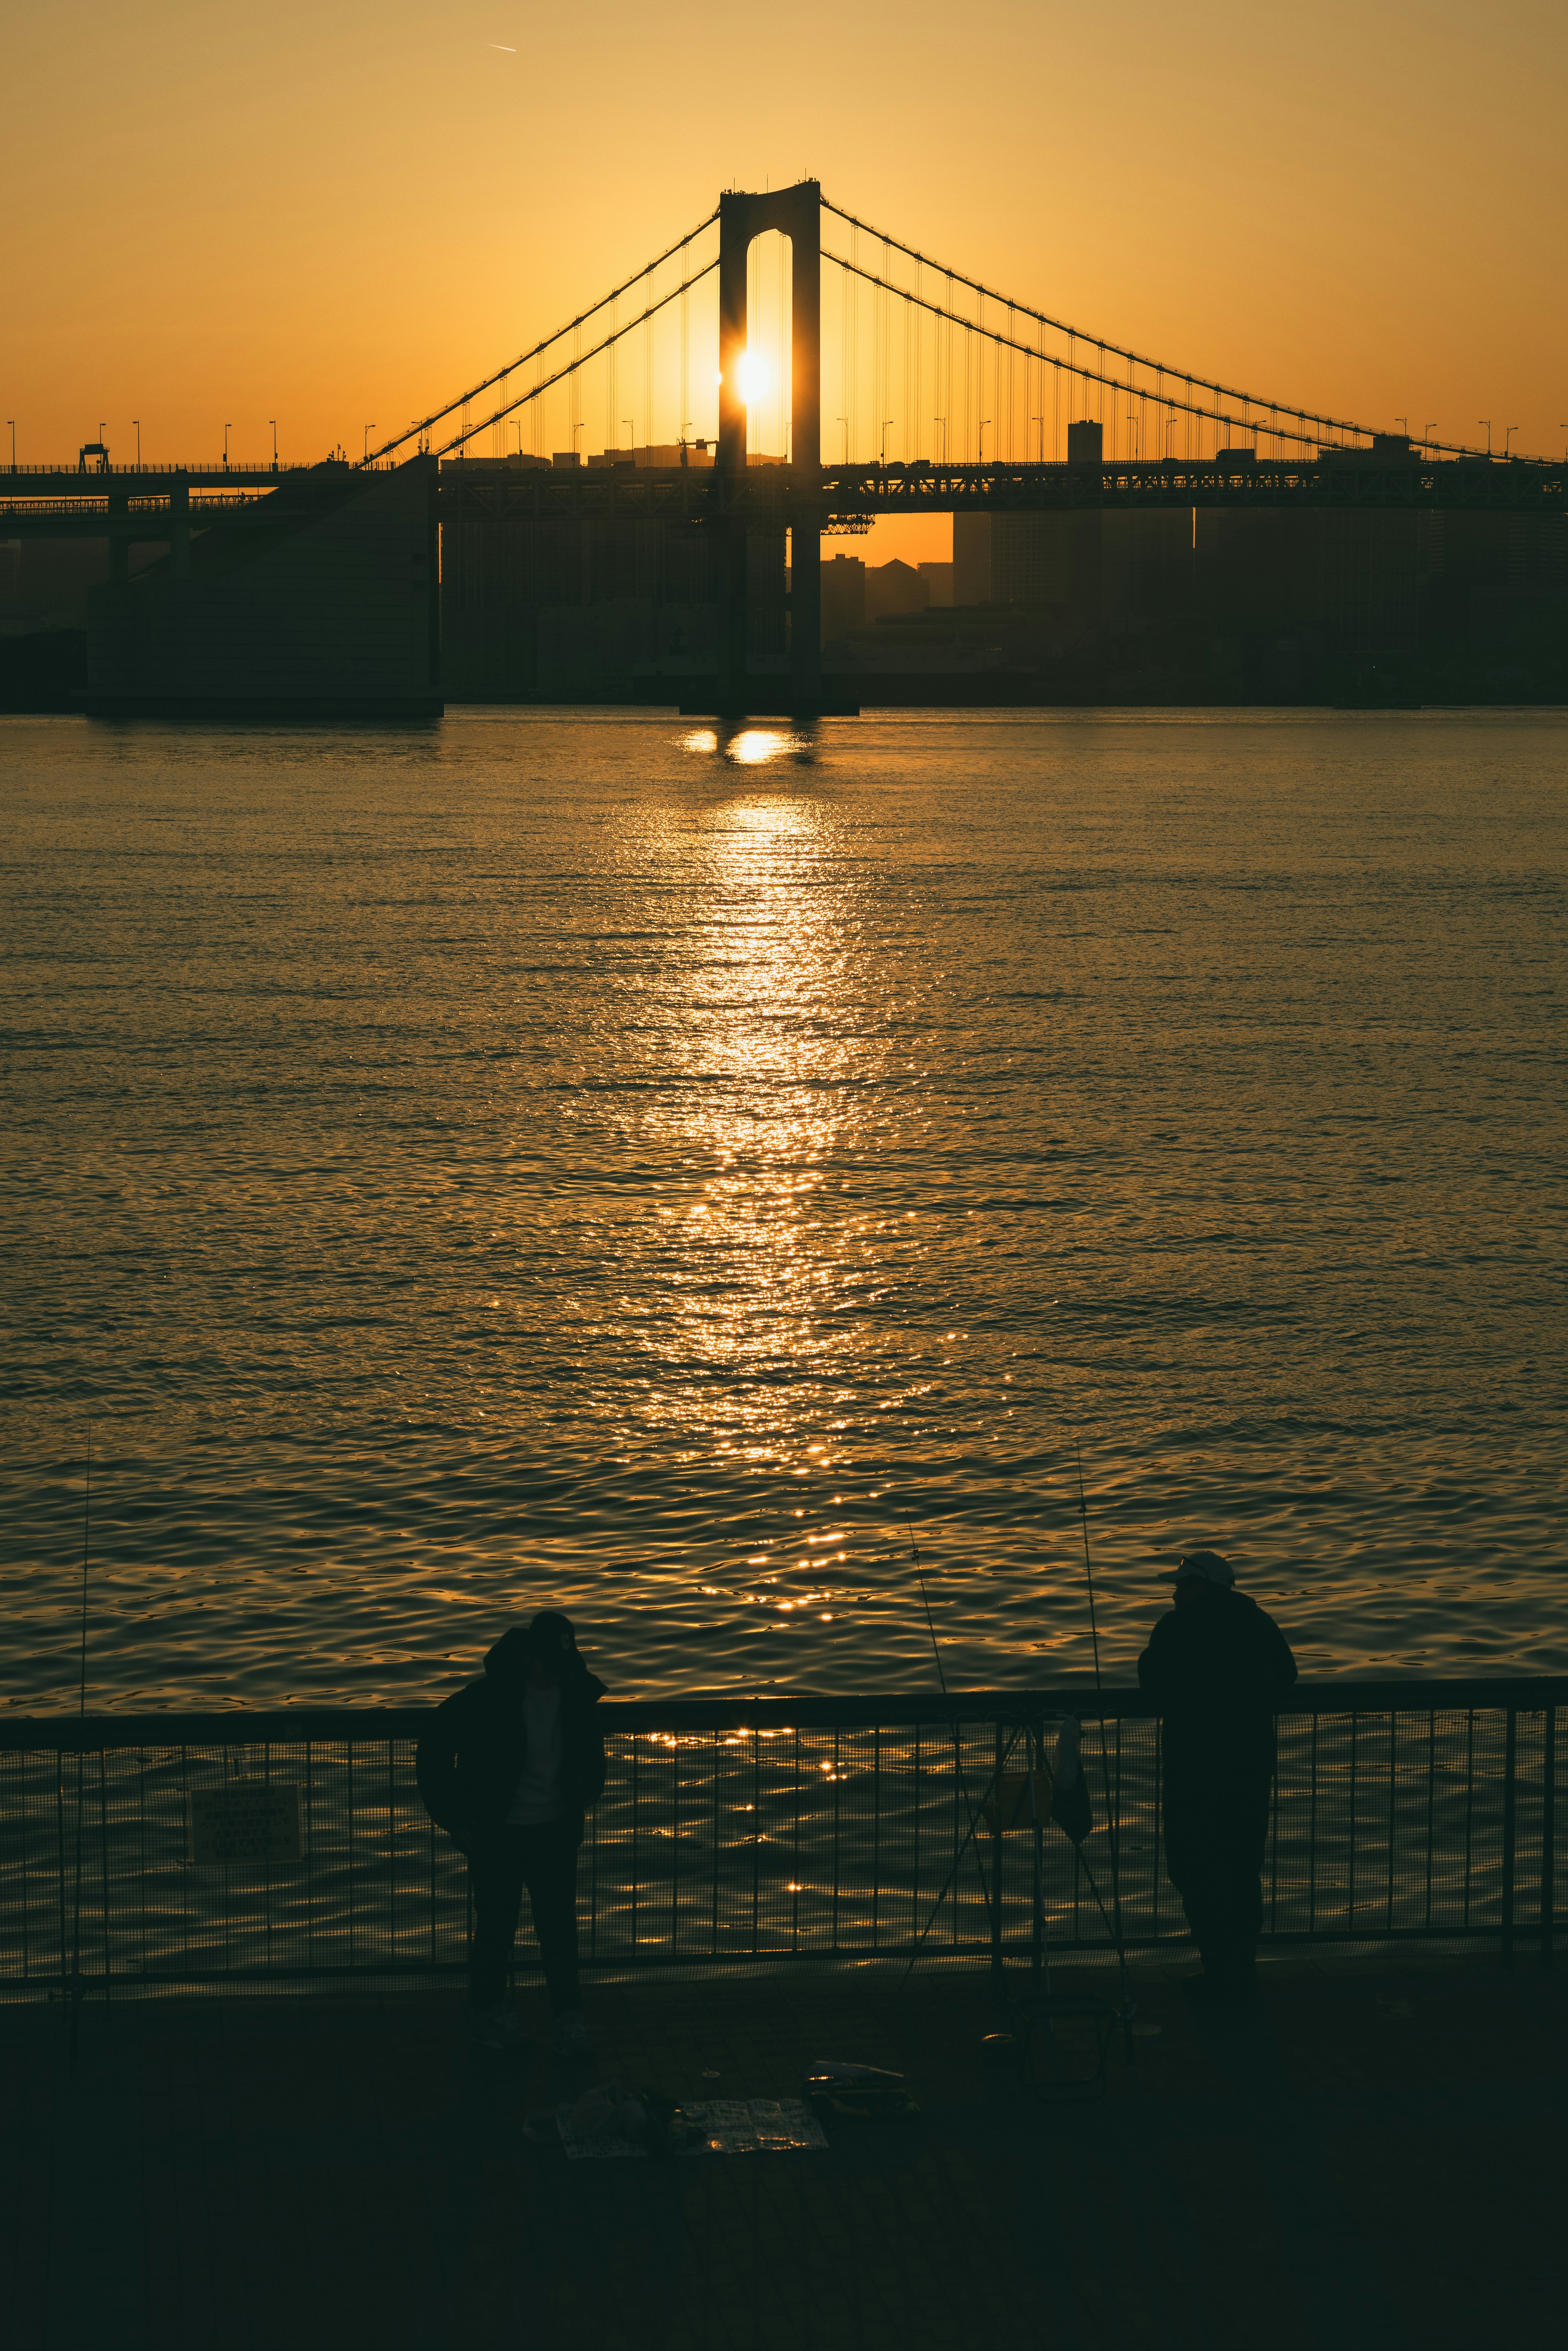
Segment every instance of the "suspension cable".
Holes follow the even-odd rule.
[[[1147,397],[1134,383],[1078,362],[1071,362],[1038,352],[1032,346],[1005,335],[994,327],[980,328],[975,321],[900,287],[889,285],[840,256],[824,252],[823,258],[834,262],[842,271],[859,277],[883,291],[898,295],[904,302],[925,309],[981,340],[1041,359],[1059,372],[1064,371],[1112,392],[1125,392],[1129,397]],[[1212,410],[1195,400],[1182,400],[1167,392],[1163,403],[1167,409],[1182,411],[1245,434],[1254,434],[1260,429],[1256,423],[1242,416],[1223,414],[1217,404]],[[1316,436],[1281,424],[1278,436],[1312,445]],[[1283,409],[1282,413],[1303,415],[1307,413]],[[1190,378],[1192,384],[1204,384],[1205,379]],[[1450,444],[1423,444],[1426,448]],[[1117,348],[1107,343],[1103,349],[1109,351]],[[1462,455],[1480,453],[1460,450]]]
[[[374,464],[417,435],[422,435],[454,412],[492,388],[507,375],[541,354],[567,335],[578,330],[589,320],[677,254],[681,253],[699,235],[718,219],[717,208],[685,236],[674,243],[653,260],[645,265],[609,294],[507,365],[434,412],[381,446],[364,460],[364,464]],[[507,409],[497,409],[488,423],[507,413]],[[651,309],[642,314],[645,317],[653,315]],[[517,406],[524,404],[519,401],[510,405]],[[698,273],[699,277],[707,275],[706,270]],[[601,350],[608,346],[601,344],[595,349]],[[687,284],[698,282],[688,278]],[[559,381],[559,374],[549,381]]]
[[[1183,375],[1181,380],[1218,396],[1242,402],[1246,407],[1270,408],[1274,413],[1293,416],[1304,423],[1320,425],[1337,432],[1347,432],[1372,438],[1375,428],[1281,402],[1264,400],[1197,374]],[[876,230],[822,196],[822,208],[855,229],[865,229],[883,244],[977,294],[983,303],[987,299],[1004,304],[1009,299],[961,272],[948,269],[901,240]],[[1018,303],[1008,306],[1071,340],[1092,340],[1103,353],[1108,351],[1130,363],[1165,375],[1176,372],[1166,364],[1112,341],[1093,337],[1030,306]],[[1422,439],[1419,447],[1458,455],[1478,455],[1486,454],[1468,445]],[[1071,371],[1109,385],[1117,385],[1120,380],[1073,365]],[[1308,433],[1291,433],[1286,427],[1283,436],[1305,443],[1318,438]],[[1190,413],[1206,415],[1218,413],[1194,405]],[[824,257],[840,261],[841,266],[850,266],[839,256],[824,253]],[[977,330],[992,337],[996,331],[982,325]],[[921,298],[898,288],[906,300]],[[1240,425],[1241,419],[1227,418],[1220,421]],[[958,322],[975,328],[975,322],[959,319]],[[1187,404],[1178,402],[1171,404],[1183,407]],[[1132,390],[1131,384],[1120,387]]]
[[[439,458],[460,447],[502,417],[533,402],[564,379],[574,376],[580,369],[638,329],[665,306],[684,296],[719,266],[716,257],[704,268],[674,287],[638,316],[615,328],[611,334],[588,350],[577,354],[567,363],[507,404],[466,429],[430,454]]]
[[[863,279],[883,292],[897,295],[906,303],[928,311],[981,341],[1038,358],[1043,356],[1045,363],[1114,392],[1126,392],[1130,397],[1138,396],[1138,388],[1129,381],[1080,363],[1072,363],[1037,352],[1032,346],[1005,335],[993,326],[982,328],[959,313],[946,309],[925,296],[915,296],[907,289],[889,284],[841,256],[824,252],[823,258],[834,262],[842,271]],[[1167,395],[1166,405],[1246,432],[1256,429],[1242,417],[1223,415],[1218,410]],[[1281,436],[1309,444],[1314,436],[1281,426]],[[977,388],[983,399],[983,377]],[[1204,380],[1193,378],[1195,384]]]

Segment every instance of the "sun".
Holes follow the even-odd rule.
[[[770,386],[771,373],[766,359],[759,353],[748,350],[742,356],[739,365],[739,381],[741,400],[747,404],[753,404],[765,396]]]

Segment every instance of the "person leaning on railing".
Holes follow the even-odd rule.
[[[469,1965],[470,2031],[483,2045],[503,2049],[527,2040],[506,2000],[507,1971],[526,1884],[549,2001],[553,2048],[563,2058],[586,2064],[591,2055],[579,1987],[576,1902],[577,1854],[584,1834],[585,1813],[603,1791],[605,1742],[594,1708],[606,1687],[583,1664],[571,1624],[559,1612],[546,1611],[504,1635],[486,1656],[484,1678],[466,1685],[438,1707],[417,1748],[417,1784],[426,1810],[467,1855],[476,1915]]]
[[[1138,1667],[1140,1685],[1158,1704],[1163,1721],[1162,1813],[1166,1864],[1203,1960],[1202,1992],[1230,2004],[1256,1995],[1256,1947],[1262,1919],[1260,1878],[1275,1758],[1275,1709],[1298,1676],[1294,1658],[1281,1628],[1250,1598],[1234,1589],[1234,1569],[1217,1552],[1201,1551],[1186,1554],[1174,1573],[1176,1607],[1158,1620]]]

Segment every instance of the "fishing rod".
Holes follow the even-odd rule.
[[[1121,1922],[1118,1817],[1112,1798],[1104,1715],[1099,1715],[1099,1737],[1107,1830],[1111,1844],[1113,1899],[1115,1924],[1108,1917],[1096,1884],[1084,1865],[1094,1898],[1116,1951],[1122,1996],[1124,2026],[1129,2035],[1134,2013]],[[1079,1498],[1079,1510],[1090,1617],[1096,1698],[1103,1696],[1101,1665],[1081,1438],[1075,1436],[1074,1445]]]
[[[92,1449],[92,1422],[88,1421],[84,1483],[84,1503],[78,1682],[78,1739],[77,1776],[72,1970],[69,2038],[69,2066],[74,2073],[77,2062],[81,1989],[80,1961],[85,1748],[84,1740],[88,1634],[88,1612]]]
[[[956,1715],[951,1712],[949,1719],[954,1739],[956,1777],[969,1823],[961,1844],[917,1939],[900,1986],[900,1996],[908,1981],[924,1942],[957,1876],[965,1855],[978,1833],[977,1813],[970,1802],[963,1769]],[[913,1522],[908,1511],[897,1504],[894,1505],[905,1526],[936,1664],[940,1689],[945,1701],[948,1698],[945,1670]],[[980,1816],[995,1791],[1020,1732],[1015,1729],[997,1763],[980,1802]],[[988,1917],[992,1907],[992,1896],[981,1866],[981,1885]]]
[[[936,1663],[939,1684],[944,1698],[948,1697],[941,1655],[913,1524],[906,1512],[902,1512],[909,1535],[911,1550]]]

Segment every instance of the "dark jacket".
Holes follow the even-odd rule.
[[[487,1656],[486,1677],[465,1686],[437,1708],[417,1750],[418,1792],[431,1817],[467,1849],[485,1842],[504,1825],[528,1755],[523,1679],[517,1673],[492,1671],[500,1644]],[[575,1657],[561,1681],[561,1823],[581,1843],[584,1813],[601,1794],[606,1771],[603,1734],[594,1709],[606,1687]]]
[[[1158,1620],[1138,1666],[1140,1687],[1157,1701],[1164,1723],[1162,1748],[1166,1798],[1173,1802],[1218,1797],[1228,1785],[1240,1794],[1265,1792],[1275,1764],[1275,1709],[1298,1676],[1288,1641],[1273,1620],[1244,1593],[1208,1586],[1201,1602],[1177,1606]]]

